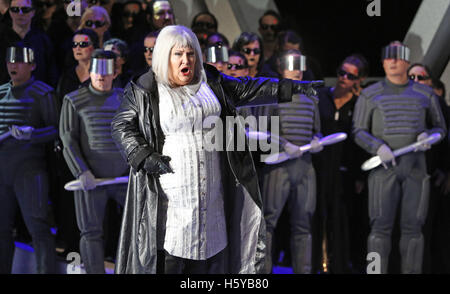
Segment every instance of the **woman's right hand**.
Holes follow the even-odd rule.
[[[144,165],[143,167],[147,173],[160,175],[168,173],[174,173],[174,172],[170,166],[169,161],[172,159],[168,156],[165,156],[155,152],[145,159]]]

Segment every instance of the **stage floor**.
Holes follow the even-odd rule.
[[[13,263],[12,274],[35,274],[36,263],[34,249],[30,245],[19,242],[15,242],[15,251]],[[58,257],[57,260],[57,274],[86,274],[83,265],[78,266],[70,264],[70,261],[63,260],[62,258]],[[288,267],[275,266],[273,270],[273,274],[293,274],[292,268]],[[114,274],[114,263],[109,262],[105,260],[105,266],[106,274]]]

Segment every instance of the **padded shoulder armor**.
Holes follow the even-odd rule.
[[[319,99],[318,96],[306,96],[305,94],[306,97],[312,100],[314,104],[318,104],[319,103]]]
[[[428,86],[423,84],[417,83],[413,83],[413,87],[412,85],[413,91],[414,91],[424,95],[428,97],[430,97],[434,93],[431,87]]]
[[[83,87],[81,88],[76,90],[66,95],[64,99],[65,99],[69,100],[75,109],[86,103],[90,100],[91,96],[91,94],[88,88],[89,87]]]
[[[365,97],[370,99],[371,98],[377,95],[382,92],[384,88],[383,81],[380,81],[366,88],[362,91],[361,95],[364,95]]]
[[[6,83],[2,85],[0,85],[0,99],[4,97],[11,87],[11,84],[10,83]]]
[[[42,97],[54,91],[54,88],[45,83],[41,81],[35,81],[30,85],[30,89],[29,90],[31,95],[33,96],[37,96]]]

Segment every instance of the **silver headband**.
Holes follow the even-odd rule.
[[[34,62],[34,51],[30,48],[24,47],[26,48],[14,47],[9,47],[8,49],[7,47],[6,58],[6,62],[13,63],[17,62],[32,63]]]
[[[96,73],[102,75],[110,75],[114,74],[114,59],[97,58],[93,58],[91,62],[90,72],[92,73]]]
[[[302,55],[298,56],[290,55],[285,55],[281,60],[281,68],[284,70],[294,71],[295,70],[306,71],[306,57]]]
[[[403,45],[388,45],[382,49],[382,60],[387,59],[399,59],[404,60],[409,62],[410,60],[410,52],[409,48]]]
[[[212,46],[207,48],[206,55],[206,62],[212,63],[221,62],[228,62],[229,59],[228,54],[227,48],[222,46]]]

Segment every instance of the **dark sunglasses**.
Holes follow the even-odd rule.
[[[253,48],[255,49],[247,48],[243,48],[242,51],[246,54],[251,54],[252,51],[255,55],[259,55],[261,52],[260,48]]]
[[[64,0],[64,4],[69,4],[74,1],[76,0]]]
[[[348,80],[355,80],[359,79],[359,76],[357,76],[353,74],[349,73],[342,69],[340,69],[337,71],[337,75],[341,77],[342,77],[346,76]]]
[[[275,25],[261,24],[261,29],[264,30],[268,30],[269,28],[273,31],[278,31],[279,29],[279,25]]]
[[[104,26],[106,22],[98,21],[99,20],[95,21],[88,20],[85,22],[85,26],[91,28],[92,28],[94,24],[96,28],[100,28]]]
[[[229,63],[228,65],[227,63],[227,69],[229,70],[233,69],[233,66],[235,70],[241,70],[247,68],[247,66],[243,64],[233,64]]]
[[[24,14],[26,14],[30,12],[35,9],[32,7],[20,7],[12,6],[9,8],[12,13],[19,13],[20,11]]]
[[[86,48],[91,45],[91,42],[81,41],[83,42],[72,42],[72,48],[75,48],[79,46],[81,48]]]
[[[144,52],[149,52],[153,53],[154,47],[144,47]]]
[[[429,76],[417,75],[411,74],[413,75],[409,75],[409,79],[411,80],[415,80],[416,76],[419,81],[429,80],[430,78]]]
[[[196,22],[194,25],[195,28],[198,28],[211,29],[215,28],[215,25],[213,23],[205,22]]]

